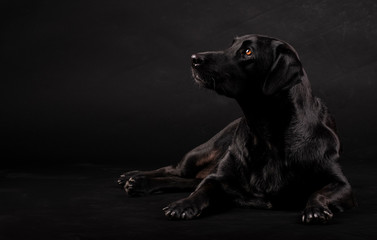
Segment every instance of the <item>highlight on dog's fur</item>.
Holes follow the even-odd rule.
[[[118,182],[131,197],[170,190],[192,190],[191,194],[187,197],[172,203],[162,210],[169,219],[192,219],[199,216],[208,209],[221,208],[232,204],[237,206],[270,209],[288,208],[303,209],[300,218],[303,223],[326,223],[333,217],[333,213],[356,206],[349,182],[343,174],[338,162],[340,155],[340,143],[334,119],[322,101],[313,95],[308,79],[296,51],[287,43],[277,39],[259,35],[248,35],[235,38],[230,47],[221,51],[203,52],[192,55],[192,74],[196,83],[205,88],[211,89],[222,95],[233,98],[237,101],[243,112],[243,116],[231,123],[211,139],[191,151],[175,166],[170,166],[151,171],[133,171],[122,174]]]

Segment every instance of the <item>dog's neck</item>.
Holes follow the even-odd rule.
[[[314,101],[308,101],[308,98],[312,98],[310,86],[302,86],[306,84],[302,82],[288,91],[284,92],[277,96],[265,96],[262,94],[252,94],[240,97],[236,99],[243,112],[244,116],[251,131],[256,134],[262,136],[268,136],[272,139],[278,139],[285,134],[282,132],[287,129],[291,123],[292,116],[296,116],[296,119],[299,119],[300,109],[309,109],[313,108],[307,104]],[[297,98],[291,98],[292,94]],[[291,91],[295,91],[294,95]]]
[[[266,132],[268,135],[281,134],[277,132],[276,133],[275,129],[283,129],[276,126],[281,124],[288,123],[290,119],[286,119],[290,116],[289,112],[291,112],[291,104],[287,101],[283,101],[278,99],[274,99],[266,97],[246,96],[241,98],[236,99],[243,112],[245,118],[249,127],[253,133],[266,136]]]

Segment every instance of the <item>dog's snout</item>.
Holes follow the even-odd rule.
[[[196,68],[197,67],[198,67],[203,64],[204,60],[204,57],[202,55],[196,54],[194,54],[191,56],[192,66]]]

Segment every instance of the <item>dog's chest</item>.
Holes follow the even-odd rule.
[[[246,127],[247,131],[238,132],[234,146],[232,149],[245,168],[247,178],[246,187],[251,193],[273,195],[279,194],[286,185],[289,180],[288,162],[284,160],[284,153],[280,150],[284,147],[278,145],[279,141],[265,136],[261,137],[255,134]]]
[[[257,193],[270,194],[274,195],[281,191],[281,190],[286,184],[287,180],[287,176],[285,173],[286,171],[283,165],[276,162],[272,160],[266,163],[265,165],[261,166],[255,166],[251,169],[250,178],[250,187],[252,192]]]
[[[289,168],[287,163],[279,153],[277,148],[273,145],[267,142],[265,142],[254,145],[254,149],[251,150],[251,152],[248,166],[250,175],[249,182],[250,190],[254,193],[261,193],[271,195],[277,194],[283,190],[288,184],[290,178],[290,174]]]

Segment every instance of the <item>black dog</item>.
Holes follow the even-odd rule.
[[[177,166],[170,166],[152,171],[135,171],[122,174],[118,181],[130,196],[138,195],[171,189],[190,189],[194,190],[188,197],[172,203],[163,209],[167,217],[174,219],[191,219],[197,217],[207,208],[232,203],[238,206],[270,209],[294,206],[304,208],[301,218],[303,223],[325,223],[333,217],[333,212],[356,206],[351,188],[338,163],[340,148],[340,144],[334,120],[321,100],[313,96],[307,76],[295,51],[290,45],[278,39],[256,35],[248,35],[235,38],[230,48],[223,51],[197,53],[192,56],[192,74],[196,82],[203,87],[214,90],[218,93],[235,99],[243,110],[244,116],[233,122],[207,142],[190,151]]]

